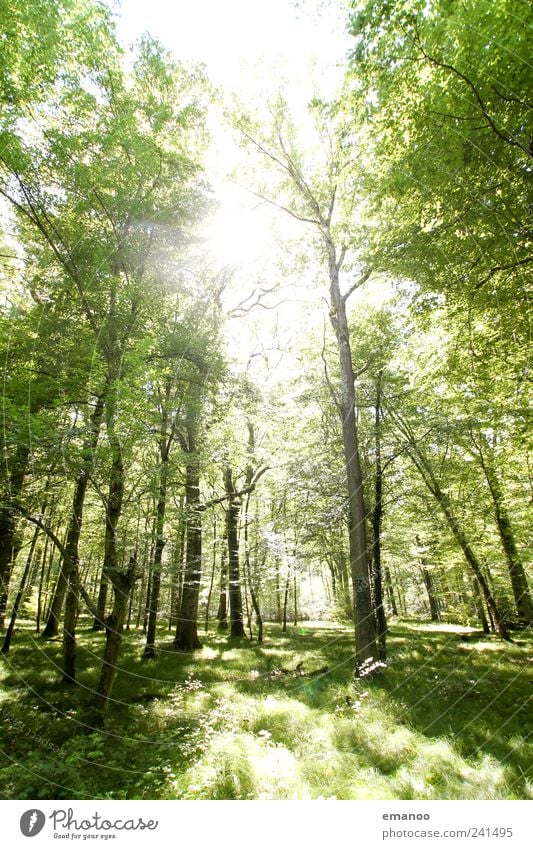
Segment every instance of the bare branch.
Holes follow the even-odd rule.
[[[259,480],[271,467],[265,466],[257,471],[250,484],[238,491],[234,491],[230,494],[227,494],[218,498],[210,500],[201,505],[201,510],[205,510],[211,507],[222,503],[230,498],[239,498],[249,493],[253,492]]]
[[[289,215],[297,220],[317,226],[321,226],[321,222],[319,220],[300,215],[293,210],[247,187],[236,184],[237,185],[264,202],[265,202],[289,214]]]
[[[341,298],[342,302],[345,303],[353,292],[365,283],[369,278],[373,272],[373,268],[369,268],[368,270],[364,272],[362,276],[355,281],[345,294]],[[341,251],[341,257],[344,258],[345,250],[344,245]]]
[[[354,379],[356,379],[368,370],[372,364],[375,358],[375,353],[377,352],[372,352],[369,357],[366,364],[359,369],[354,373]]]

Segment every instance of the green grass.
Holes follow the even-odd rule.
[[[392,626],[389,641],[389,665],[384,675],[366,683],[353,681],[353,636],[350,628],[325,623],[293,628],[285,636],[277,625],[267,626],[264,646],[212,634],[204,637],[204,648],[189,656],[171,651],[169,632],[161,631],[157,659],[141,661],[143,634],[125,634],[124,651],[105,730],[92,726],[92,691],[98,676],[103,635],[79,628],[79,687],[67,689],[58,683],[62,644],[38,641],[23,623],[0,669],[0,787],[7,798],[316,799],[512,799],[533,797],[532,752],[527,740],[531,709],[533,639],[528,635],[519,635],[520,645],[506,645],[493,638],[462,643],[454,626],[406,622]],[[308,671],[328,665],[329,673],[321,676],[265,675],[283,667],[292,671],[300,660]]]

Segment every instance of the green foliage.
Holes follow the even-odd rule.
[[[365,137],[371,153],[365,178],[367,201],[377,224],[371,249],[379,266],[423,283],[427,291],[444,291],[462,302],[465,296],[482,310],[496,297],[500,313],[509,309],[518,314],[516,299],[523,299],[530,232],[527,217],[532,138],[529,58],[527,54],[527,32],[533,22],[529,5],[513,0],[499,3],[497,8],[484,0],[460,5],[439,0],[431,3],[406,0],[395,3],[353,3],[352,27],[355,45],[350,72],[351,93],[347,100],[366,121]]]

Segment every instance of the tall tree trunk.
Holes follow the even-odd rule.
[[[220,570],[221,574],[220,583],[220,590],[218,612],[217,610],[218,628],[219,631],[224,631],[228,629],[227,612],[228,566],[227,565],[226,546],[223,545],[221,555],[221,563]]]
[[[206,603],[205,620],[205,632],[207,633],[209,629],[209,618],[210,606],[213,589],[216,568],[217,552],[217,546],[218,542],[217,537],[217,528],[216,515],[213,520],[213,535],[212,558],[212,566],[211,575],[208,594]]]
[[[297,585],[297,581],[296,568],[293,574],[293,587],[294,609],[294,626],[296,627],[298,624],[298,604]]]
[[[282,616],[281,593],[281,584],[280,563],[280,559],[277,554],[275,557],[275,589],[276,611],[276,621],[280,624],[282,624]]]
[[[436,496],[438,501],[442,508],[452,533],[462,550],[466,560],[473,572],[479,583],[488,608],[492,613],[498,632],[503,640],[511,641],[510,639],[504,619],[497,605],[484,576],[481,566],[464,533],[452,511],[446,494],[439,488]]]
[[[40,569],[37,597],[36,633],[40,635],[43,604],[43,596],[48,556],[49,538],[46,537],[42,558]]]
[[[282,632],[286,634],[287,626],[287,617],[288,601],[290,582],[291,573],[290,564],[287,568],[287,573],[286,577],[284,593],[283,602],[282,625]]]
[[[392,579],[391,573],[389,568],[390,567],[386,566],[384,572],[385,578],[385,582],[387,594],[391,608],[392,615],[395,617],[398,617],[398,607],[396,601]]]
[[[50,639],[54,638],[58,635],[62,610],[67,586],[67,581],[66,574],[63,563],[60,563],[60,570],[55,585],[46,623],[42,633],[43,639]],[[80,483],[78,479],[77,485]]]
[[[155,642],[161,580],[162,556],[165,543],[164,534],[164,527],[166,507],[168,464],[168,451],[165,450],[161,459],[160,481],[156,513],[156,521],[155,542],[149,608],[146,645],[143,654],[144,658],[155,658]]]
[[[428,568],[429,564],[427,559],[422,551],[422,544],[419,536],[416,534],[415,541],[419,550],[420,570],[428,598],[431,622],[439,622],[441,618],[440,613],[440,606],[433,579],[430,569]]]
[[[428,598],[430,613],[430,618],[432,622],[440,622],[440,609],[437,596],[435,590],[433,579],[430,571],[425,565],[421,565],[420,569]]]
[[[334,564],[336,567],[334,574],[332,571],[332,580],[334,584],[332,588],[334,597],[338,596],[338,601],[344,614],[351,620],[353,620],[353,605],[350,590],[350,578],[347,563],[346,553],[344,548],[340,548],[338,554],[335,558]]]
[[[183,512],[184,500],[183,495],[180,495],[179,526],[176,543],[175,543],[172,554],[172,579],[170,609],[169,624],[169,630],[176,627],[180,605],[183,567],[183,559],[185,544],[185,522],[183,519]]]
[[[29,456],[29,446],[25,444],[18,444],[8,477],[7,486],[6,503],[0,509],[0,629],[4,628],[10,580],[12,568],[20,547],[20,543],[17,539],[17,529],[16,514],[13,508],[22,490],[27,468]]]
[[[224,483],[228,501],[226,513],[226,529],[228,552],[229,578],[230,637],[245,637],[242,608],[242,597],[240,577],[238,527],[241,503],[236,496],[231,469],[227,467],[224,473]]]
[[[510,641],[508,631],[503,617],[495,601],[483,572],[481,565],[453,511],[448,495],[442,488],[436,478],[428,462],[423,456],[415,440],[411,445],[411,458],[419,470],[426,485],[435,498],[443,513],[452,534],[462,551],[465,559],[478,581],[488,609],[494,620],[497,629],[502,639]]]
[[[383,600],[383,594],[381,560],[381,532],[383,516],[383,472],[381,456],[381,415],[382,371],[379,369],[376,380],[375,418],[374,424],[375,458],[374,503],[372,514],[372,567],[371,571],[372,577],[379,652],[379,660],[386,661],[386,648],[387,624]]]
[[[108,438],[111,450],[112,459],[105,516],[104,556],[102,584],[108,584],[119,570],[119,559],[117,547],[117,530],[122,511],[124,488],[124,469],[121,444],[115,434],[108,429]],[[103,614],[105,623],[105,604],[101,607],[99,596],[98,607],[98,615]]]
[[[249,586],[250,596],[253,608],[256,618],[256,622],[258,630],[257,639],[258,643],[263,643],[263,629],[264,625],[261,611],[258,598],[256,593],[254,590],[250,575],[249,576]]]
[[[83,462],[82,470],[77,480],[72,503],[71,514],[65,547],[67,558],[63,558],[62,567],[65,573],[67,587],[66,591],[65,610],[63,630],[63,683],[74,683],[76,678],[76,630],[78,614],[79,548],[85,498],[91,469],[93,462],[93,455],[97,446],[104,412],[104,396],[98,396],[90,421],[90,430],[82,450]]]
[[[518,553],[513,529],[506,506],[503,491],[498,478],[494,464],[490,455],[490,448],[485,439],[485,451],[478,445],[478,451],[485,476],[493,502],[495,518],[504,553],[507,561],[512,589],[518,619],[528,624],[533,624],[533,604],[524,568]]]
[[[340,414],[347,481],[349,516],[349,540],[350,562],[354,594],[355,632],[355,670],[357,675],[367,670],[369,664],[378,659],[379,651],[370,587],[366,533],[366,513],[363,494],[363,479],[360,459],[356,407],[355,382],[346,310],[346,298],[340,295],[339,272],[341,261],[337,261],[336,250],[328,230],[325,236],[329,257],[329,270],[331,303],[330,318],[337,340],[341,380]]]
[[[136,562],[134,556],[131,556],[127,572],[123,573],[116,571],[108,572],[113,587],[114,595],[112,612],[105,622],[106,638],[104,653],[96,699],[97,720],[103,721],[106,715],[118,666],[124,624],[130,595],[136,579]]]
[[[478,581],[476,577],[474,577],[472,582],[474,603],[478,617],[481,623],[483,632],[489,634],[491,630],[483,605],[483,599]]]
[[[20,605],[24,597],[26,586],[32,567],[34,553],[40,530],[36,527],[32,540],[17,594],[14,602],[10,620],[0,652],[4,655],[9,652],[15,625],[17,618]],[[45,504],[40,512],[44,513]]]
[[[174,647],[182,651],[192,651],[202,646],[198,636],[198,604],[201,578],[202,558],[202,531],[199,470],[197,464],[191,458],[186,467],[186,477],[185,490],[186,502],[185,506],[186,514],[186,560],[181,601],[174,643]],[[192,454],[194,450],[191,436],[189,434],[189,446]]]

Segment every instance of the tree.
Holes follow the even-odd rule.
[[[280,181],[278,197],[262,192],[258,194],[296,219],[312,226],[317,236],[321,254],[328,270],[329,288],[329,318],[336,338],[340,377],[340,392],[338,411],[341,420],[343,449],[348,493],[350,563],[354,595],[356,646],[356,674],[363,672],[378,658],[377,637],[371,599],[363,480],[357,420],[357,401],[355,391],[355,370],[353,365],[347,314],[347,302],[350,295],[370,277],[371,269],[361,270],[345,292],[341,291],[341,273],[352,238],[348,233],[356,201],[353,183],[347,182],[342,123],[336,126],[329,111],[320,103],[314,104],[317,127],[325,139],[326,149],[320,170],[313,171],[312,165],[305,174],[304,155],[297,149],[293,129],[290,125],[285,104],[281,100],[276,107],[270,136],[264,139],[248,120],[240,120],[240,130],[243,137],[272,167]]]

